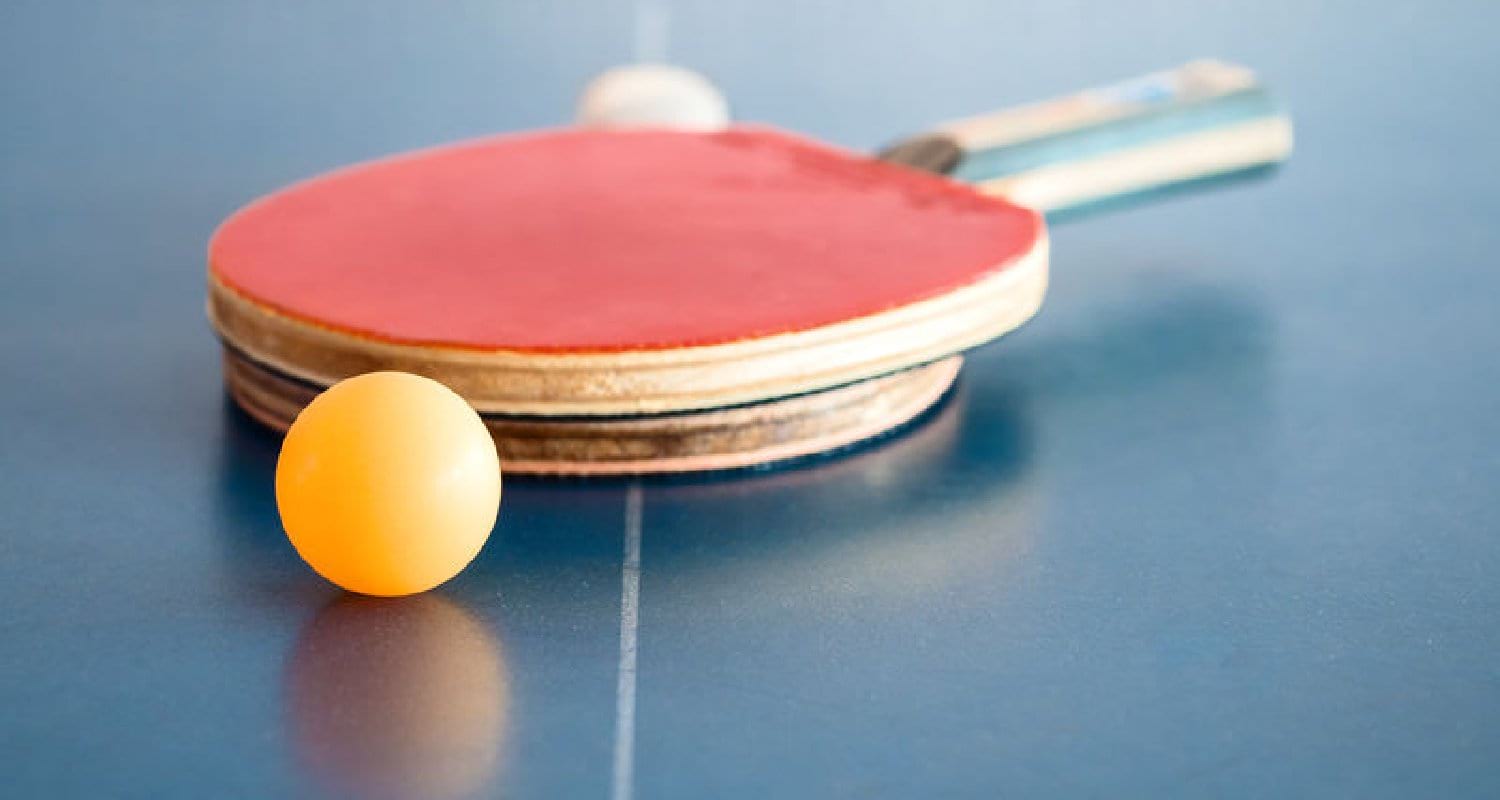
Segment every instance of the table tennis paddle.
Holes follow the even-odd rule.
[[[1175,71],[1057,101],[945,125],[869,158],[768,127],[736,126],[722,132],[557,130],[496,137],[430,149],[339,170],[264,197],[231,216],[215,234],[209,249],[209,315],[225,346],[228,389],[252,416],[283,429],[313,395],[342,378],[377,368],[429,374],[459,392],[487,418],[509,472],[620,474],[747,466],[837,448],[903,424],[940,399],[957,374],[960,352],[1013,330],[1037,311],[1047,282],[1047,235],[1041,214],[1270,165],[1290,152],[1290,126],[1246,69],[1197,61]]]

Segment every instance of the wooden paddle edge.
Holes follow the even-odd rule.
[[[951,357],[935,363],[825,391],[741,407],[655,416],[557,419],[484,415],[506,473],[565,476],[611,476],[710,471],[763,465],[846,447],[906,424],[940,400],[956,380],[962,358]],[[283,432],[322,388],[283,376],[226,346],[223,352],[224,377],[230,395],[253,419]]]
[[[632,415],[715,409],[826,390],[947,358],[1007,333],[1031,318],[1040,307],[1048,281],[1048,242],[1043,234],[1029,251],[991,270],[977,281],[941,295],[882,312],[813,329],[709,346],[611,352],[567,353],[469,349],[383,341],[324,326],[277,312],[221,282],[209,268],[208,318],[227,345],[275,371],[312,384],[327,386],[349,376],[380,370],[400,370],[426,375],[451,387],[482,413],[529,416]]]

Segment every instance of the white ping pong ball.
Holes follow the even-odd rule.
[[[581,95],[576,112],[576,121],[580,126],[602,128],[626,128],[637,127],[708,131],[724,129],[729,123],[729,108],[723,94],[701,74],[679,67],[656,64],[637,64],[610,69],[590,82]]]

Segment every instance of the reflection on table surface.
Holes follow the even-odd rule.
[[[378,798],[454,798],[467,796],[492,780],[499,766],[506,729],[510,690],[501,645],[484,622],[460,605],[436,592],[392,600],[343,594],[319,611],[302,631],[285,665],[284,698],[288,737],[299,761],[321,786],[339,795]]]

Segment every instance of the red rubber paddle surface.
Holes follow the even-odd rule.
[[[210,242],[210,267],[221,282],[264,307],[336,330],[386,341],[477,349],[552,352],[654,350],[740,341],[829,325],[933,298],[992,274],[1034,247],[1044,228],[1039,215],[948,180],[766,128],[737,128],[717,133],[565,130],[490,138],[426,150],[339,170],[260,199],[227,219]]]

